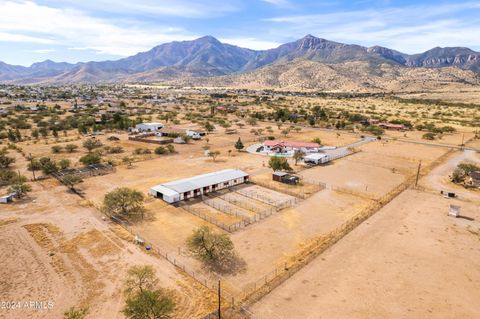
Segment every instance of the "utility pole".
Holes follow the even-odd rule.
[[[221,283],[219,279],[218,284],[218,319],[221,319]]]
[[[33,177],[34,182],[36,180],[35,173],[35,168],[33,162],[33,158],[31,154],[30,152],[29,154],[30,160]]]
[[[463,148],[464,144],[464,140],[465,134],[462,134],[462,141],[461,145]]]
[[[415,187],[417,187],[419,178],[420,171],[421,169],[421,165],[422,161],[420,160],[418,167],[416,176]]]

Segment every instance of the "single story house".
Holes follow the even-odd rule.
[[[286,153],[290,151],[295,151],[299,150],[305,153],[315,153],[320,151],[320,146],[318,143],[308,142],[291,141],[275,140],[267,140],[263,143],[264,151],[269,151],[277,153]]]
[[[150,194],[156,198],[160,198],[169,203],[173,203],[200,196],[204,194],[248,182],[249,178],[248,174],[240,170],[234,169],[228,169],[219,171],[170,182],[155,186],[150,189]]]
[[[165,126],[161,123],[140,123],[142,124],[137,124],[135,127],[136,130],[140,132],[154,132],[159,130],[163,128]]]
[[[379,123],[378,126],[383,129],[392,130],[402,131],[406,130],[406,128],[405,126],[401,124],[383,123]]]
[[[304,163],[308,164],[312,164],[316,165],[323,164],[329,162],[330,159],[328,155],[324,153],[313,153],[311,154],[305,155],[303,159]]]

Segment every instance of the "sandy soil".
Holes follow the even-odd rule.
[[[154,266],[162,286],[173,291],[182,313],[176,314],[175,318],[193,318],[199,315],[210,301],[208,295],[166,261],[149,255],[131,243],[122,240],[111,230],[112,225],[101,220],[98,213],[85,205],[76,195],[70,194],[53,179],[35,183],[31,198],[2,208],[0,216],[0,225],[0,288],[2,300],[52,302],[53,308],[48,310],[20,309],[10,310],[0,309],[0,318],[59,318],[68,307],[75,306],[87,306],[90,310],[89,318],[124,318],[120,311],[123,306],[122,288],[125,272],[129,266],[137,264],[150,264]],[[202,296],[202,300],[196,300],[196,296]]]
[[[440,196],[408,189],[393,201],[326,252],[252,307],[253,311],[258,318],[459,318],[478,318],[480,314],[479,300],[480,296],[480,273],[478,266],[480,253],[478,231],[480,215],[479,206],[461,201],[463,214],[476,220],[454,219],[447,216],[448,206],[456,201],[444,200]],[[477,230],[476,234],[469,231],[469,227]]]

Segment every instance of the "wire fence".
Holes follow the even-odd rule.
[[[416,175],[410,175],[406,180],[365,208],[357,214],[332,231],[313,240],[303,249],[281,267],[277,267],[258,280],[243,289],[239,304],[240,310],[247,310],[249,306],[260,299],[281,284],[323,252],[341,239],[407,189],[416,183]],[[425,176],[434,168],[444,161],[454,151],[451,150],[421,169],[420,176]],[[248,317],[258,319],[253,314]]]
[[[203,286],[213,292],[216,292],[218,288],[218,283],[221,278],[218,278],[215,280],[204,278],[201,274],[190,269],[183,263],[181,261],[175,253],[169,252],[158,247],[151,247],[151,251],[165,259],[175,267],[183,272],[188,275]],[[221,296],[222,300],[222,304],[224,304],[224,308],[233,309],[236,303],[235,298],[236,294],[231,291],[226,287],[222,287],[222,291]],[[136,238],[139,237],[145,242],[151,242],[137,232],[132,228],[126,224],[120,221],[115,222],[127,231]],[[216,318],[211,316],[216,314],[212,312],[208,314],[203,318]]]

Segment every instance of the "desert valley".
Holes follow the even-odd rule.
[[[309,35],[269,50],[251,50],[228,44],[209,36],[161,44],[148,51],[116,60],[70,63],[47,60],[27,67],[0,62],[0,318],[76,318],[280,319],[355,318],[480,318],[480,296],[480,53],[463,47],[435,48],[419,54],[406,54],[386,47],[345,44]]]

